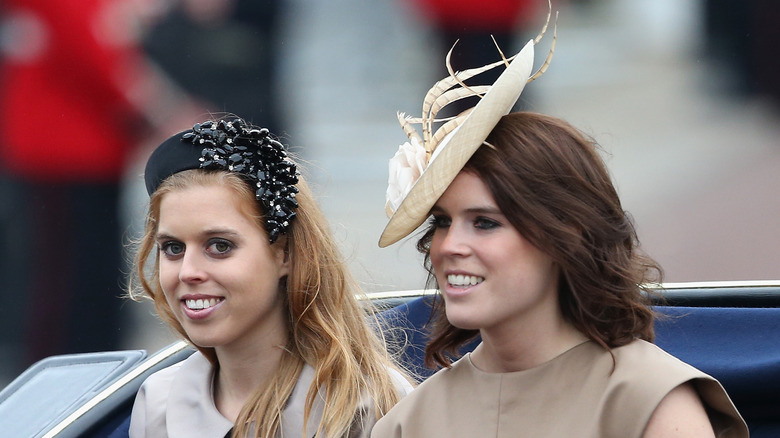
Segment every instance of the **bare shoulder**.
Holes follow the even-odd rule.
[[[671,391],[664,397],[653,413],[646,427],[643,438],[667,438],[680,437],[703,438],[714,438],[715,434],[701,399],[691,383],[684,383]]]

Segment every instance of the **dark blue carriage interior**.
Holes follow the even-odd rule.
[[[780,284],[769,286],[687,286],[664,290],[665,301],[656,307],[660,315],[656,322],[656,343],[667,351],[718,379],[726,389],[746,421],[754,438],[780,437]],[[9,436],[106,437],[126,437],[130,412],[135,394],[148,374],[186,358],[193,351],[180,343],[147,358],[144,352],[135,351],[49,357],[30,368],[0,393],[0,431],[19,431]],[[425,377],[434,372],[423,365],[424,348],[432,295],[399,300],[381,315],[390,325],[391,339],[405,339],[406,346],[401,358],[411,370]],[[78,410],[86,402],[91,408]],[[57,433],[46,432],[52,429],[62,429]],[[112,384],[115,391],[106,391]]]

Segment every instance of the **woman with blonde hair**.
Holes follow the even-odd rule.
[[[343,437],[367,436],[374,422],[412,388],[390,359],[379,336],[367,324],[365,307],[355,298],[359,290],[347,269],[328,231],[325,220],[292,159],[267,130],[253,127],[237,117],[201,123],[164,141],[150,156],[144,176],[150,199],[145,231],[135,259],[140,289],[132,291],[135,298],[151,298],[160,317],[198,350],[186,360],[149,376],[136,397],[130,428],[130,436],[209,437]]]

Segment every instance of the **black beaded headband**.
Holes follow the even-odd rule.
[[[199,168],[230,171],[238,174],[254,188],[256,197],[266,216],[266,229],[271,243],[275,242],[279,236],[288,232],[296,215],[295,210],[298,206],[296,199],[298,176],[296,164],[290,160],[283,145],[271,137],[268,129],[251,127],[242,119],[234,118],[229,120],[207,121],[197,124],[191,129],[175,135],[164,142],[153,152],[147,163],[145,177],[147,192],[151,195],[167,177],[181,171]]]

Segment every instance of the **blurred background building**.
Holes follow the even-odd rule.
[[[595,138],[602,146],[626,209],[634,216],[644,248],[663,264],[669,282],[780,279],[780,195],[780,78],[776,56],[778,8],[772,0],[731,1],[723,0],[572,0],[552,3],[559,12],[557,49],[549,71],[526,89],[521,107],[565,118]],[[285,143],[304,160],[306,171],[354,272],[368,292],[424,287],[425,276],[412,238],[383,250],[376,244],[386,221],[384,206],[388,160],[406,138],[396,121],[396,110],[418,115],[426,90],[441,77],[445,51],[454,41],[442,43],[442,29],[420,6],[435,1],[395,0],[284,0],[272,5],[263,25],[244,18],[264,16],[258,11],[235,14],[241,9],[208,10],[216,2],[193,0],[161,2],[127,0],[135,8],[148,7],[138,42],[158,80],[156,105],[146,105],[148,118],[159,121],[140,138],[123,173],[120,218],[126,234],[137,235],[147,199],[140,176],[146,155],[154,143],[213,112],[257,112],[250,116],[257,123],[274,125]],[[117,348],[159,348],[174,339],[152,315],[152,307],[127,302],[116,327],[122,335]],[[528,14],[519,13],[516,28],[503,31],[508,54],[536,35],[546,17],[546,4],[537,0]],[[2,283],[2,321],[19,320],[17,312],[24,300],[14,284]],[[26,201],[3,196],[4,234],[13,234],[14,203]],[[19,254],[22,248],[4,245],[2,263],[11,263]],[[215,19],[211,22],[187,19],[187,12],[200,11]],[[539,65],[551,42],[550,32],[537,49]],[[173,26],[200,26],[207,31],[172,32]],[[4,329],[13,338],[23,339],[22,327]],[[218,86],[235,85],[234,89],[214,93],[213,78]],[[182,35],[210,35],[197,44]],[[47,120],[37,120],[38,129],[46,131]],[[241,104],[227,98],[236,94],[245,99]],[[230,26],[241,29],[238,35],[229,35]],[[4,349],[1,363],[12,363]],[[240,8],[240,2],[225,2],[231,8]],[[459,32],[448,28],[446,40]],[[203,65],[213,58],[222,64]]]

